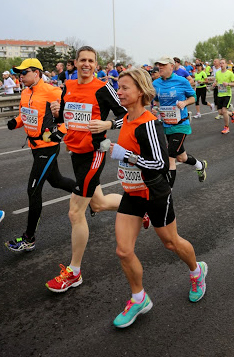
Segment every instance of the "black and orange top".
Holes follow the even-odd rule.
[[[90,120],[96,119],[101,120],[106,120],[111,109],[116,117],[116,126],[121,127],[123,117],[127,112],[125,108],[120,105],[120,102],[115,90],[113,88],[108,82],[102,82],[94,77],[90,83],[86,84],[80,84],[75,80],[67,80],[62,95],[59,117],[56,122],[61,123],[65,123],[67,130],[67,134],[64,138],[64,141],[70,151],[77,153],[85,153],[98,150],[100,146],[100,142],[104,140],[106,135],[106,131],[97,134],[93,134],[88,130],[87,126]]]
[[[171,190],[167,179],[167,175],[169,168],[169,158],[164,135],[162,124],[157,120],[153,114],[147,110],[138,118],[129,122],[127,120],[128,114],[123,117],[123,124],[119,135],[118,144],[127,149],[123,162],[120,162],[118,173],[118,178],[122,180],[122,185],[125,191],[134,196],[140,196],[148,200],[152,200],[167,195]],[[131,165],[128,160],[132,154],[138,155],[137,161],[135,165]]]
[[[53,116],[50,109],[50,104],[51,102],[61,98],[61,89],[57,87],[54,87],[46,83],[41,79],[40,79],[38,83],[34,86],[26,88],[22,91],[20,104],[19,111],[19,115],[16,119],[17,124],[15,128],[19,128],[23,126],[26,133],[32,139],[28,140],[28,144],[32,149],[53,146],[59,144],[56,142],[46,142],[41,139],[43,138],[38,139],[47,127],[52,131],[52,129],[55,125]],[[58,129],[64,133],[66,132],[65,126]]]

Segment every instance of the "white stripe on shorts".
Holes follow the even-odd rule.
[[[168,224],[166,223],[167,219],[168,211],[170,202],[171,194],[172,193],[170,193],[167,199],[167,203],[165,215],[164,220],[164,226],[165,226]]]

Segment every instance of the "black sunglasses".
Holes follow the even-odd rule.
[[[29,70],[23,70],[19,73],[22,75],[25,75],[29,72],[33,72]]]

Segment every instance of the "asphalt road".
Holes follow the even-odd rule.
[[[234,209],[233,178],[234,124],[229,135],[222,135],[223,121],[213,119],[216,114],[203,107],[206,114],[192,122],[193,134],[186,139],[185,145],[187,152],[208,162],[207,179],[203,184],[199,182],[196,172],[189,165],[179,165],[173,195],[179,233],[193,244],[199,261],[206,261],[209,268],[207,279],[207,293],[201,301],[195,304],[189,303],[188,294],[190,285],[188,268],[172,253],[165,250],[152,228],[141,231],[137,244],[136,250],[144,268],[144,286],[154,304],[152,310],[144,316],[140,316],[131,327],[118,331],[112,324],[113,319],[124,307],[131,294],[115,253],[114,212],[103,212],[92,218],[86,213],[91,234],[82,265],[83,284],[62,294],[55,294],[46,289],[45,282],[59,273],[59,264],[69,265],[70,261],[70,236],[71,230],[68,216],[69,200],[66,193],[52,188],[46,182],[43,193],[43,201],[50,204],[44,206],[37,234],[36,250],[29,253],[12,253],[4,247],[3,242],[21,235],[26,226],[27,212],[27,182],[32,162],[32,156],[28,148],[20,149],[26,137],[22,129],[12,132],[3,127],[0,130],[0,208],[5,210],[6,216],[0,227],[0,263],[1,267],[0,296],[1,341],[0,356],[9,357],[68,357],[72,356],[97,357],[113,356],[186,357],[232,357],[234,353],[234,317],[233,313],[234,293],[233,277],[234,233],[233,215]],[[101,178],[104,193],[123,192],[116,180],[117,163],[110,160],[108,155],[106,166]],[[73,177],[70,159],[62,143],[59,161],[61,172],[65,175]],[[109,137],[115,142],[118,132],[111,131]],[[53,203],[49,201],[62,197],[66,199]]]

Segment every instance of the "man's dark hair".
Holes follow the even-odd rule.
[[[175,62],[180,63],[181,63],[181,60],[177,57],[175,57],[173,58]]]
[[[97,52],[90,46],[83,46],[79,48],[76,53],[76,61],[79,57],[80,52],[85,51],[89,51],[94,53],[95,55],[95,60],[97,60]]]
[[[67,59],[67,64],[72,64],[70,65],[74,66],[74,60],[73,59],[69,59],[68,61]]]

